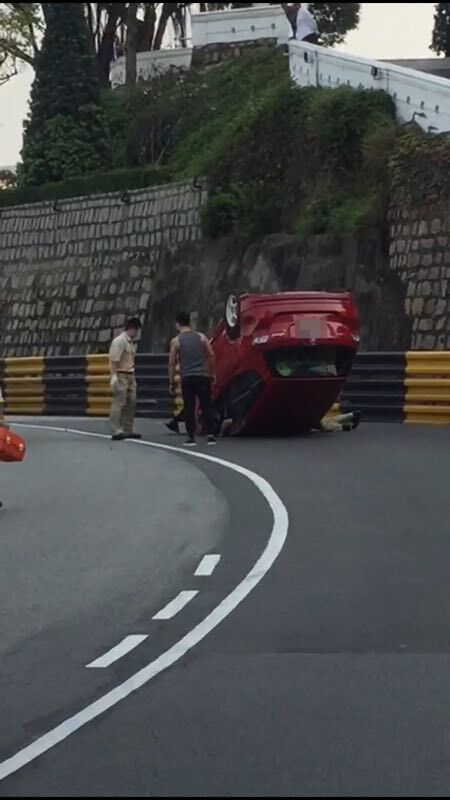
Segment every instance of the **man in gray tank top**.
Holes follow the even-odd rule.
[[[182,390],[185,413],[185,420],[188,437],[185,445],[191,447],[196,445],[195,434],[196,424],[196,401],[200,405],[202,416],[208,435],[208,444],[213,445],[216,441],[213,431],[213,418],[211,398],[212,384],[215,380],[215,357],[210,343],[204,334],[193,331],[190,324],[190,315],[185,312],[180,312],[176,319],[179,334],[171,343],[169,363],[169,376],[172,393],[174,388],[177,365],[179,362],[180,368]]]

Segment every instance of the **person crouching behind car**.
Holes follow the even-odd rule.
[[[360,411],[356,411],[345,414],[337,415],[332,415],[328,414],[321,420],[317,429],[325,433],[329,433],[345,431],[349,432],[358,428],[360,424],[362,415]]]
[[[176,321],[179,333],[171,342],[169,362],[169,377],[172,395],[175,391],[177,365],[179,362],[186,428],[188,436],[185,446],[192,447],[196,445],[196,403],[199,403],[208,438],[208,445],[216,444],[212,406],[212,385],[215,380],[215,357],[211,345],[206,336],[193,330],[190,323],[190,314],[181,311],[177,316]]]

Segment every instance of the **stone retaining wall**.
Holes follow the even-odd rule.
[[[391,227],[390,268],[400,274],[403,283],[407,286],[405,310],[412,322],[412,334],[411,349],[418,350],[450,349],[450,202],[441,199],[437,196],[425,197],[421,203],[412,203],[411,198],[401,192],[391,210]]]
[[[150,312],[153,283],[167,259],[201,239],[200,210],[206,193],[189,182],[120,194],[102,195],[5,209],[0,212],[0,356],[21,356],[45,353],[49,355],[96,352],[105,348],[126,314],[139,314],[146,323]]]

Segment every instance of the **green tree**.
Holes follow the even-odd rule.
[[[38,50],[37,38],[41,29],[43,22],[40,12],[40,3],[0,3],[0,85],[17,74],[19,63],[26,63],[32,65],[37,54]]]
[[[309,9],[317,20],[320,32],[321,43],[325,46],[330,47],[343,42],[347,33],[359,26],[360,16],[361,3],[354,3],[345,2],[343,3],[309,3]]]
[[[54,181],[109,166],[111,159],[108,149],[108,132],[103,120],[100,105],[100,85],[90,38],[82,4],[76,3],[48,3],[43,5],[46,22],[46,28],[42,46],[36,61],[36,73],[31,93],[30,116],[24,127],[23,163],[18,177],[22,183],[34,185],[50,181]]]
[[[0,169],[0,190],[6,189],[17,188],[17,177],[14,172],[8,169]]]
[[[431,49],[438,55],[443,55],[450,58],[450,3],[436,3],[435,8],[434,27],[433,31]]]
[[[130,18],[133,29],[130,44],[137,52],[160,49],[170,23],[183,41],[185,36],[185,10],[189,3],[79,3],[86,15],[90,36],[95,52],[100,80],[103,86],[109,86],[110,66],[114,56],[115,45],[123,48],[128,37],[128,26]],[[49,4],[35,3],[0,3],[0,84],[17,74],[17,67],[20,62],[35,66],[39,45],[46,23],[46,9]]]

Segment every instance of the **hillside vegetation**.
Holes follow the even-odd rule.
[[[0,206],[106,191],[123,191],[171,181],[206,178],[211,191],[204,215],[205,233],[212,238],[231,233],[244,239],[280,231],[292,232],[306,237],[313,233],[336,237],[353,235],[385,220],[392,173],[399,181],[399,172],[408,170],[408,158],[439,144],[439,155],[447,163],[450,147],[447,141],[421,133],[415,126],[405,129],[396,123],[393,101],[383,92],[357,91],[347,87],[332,90],[294,87],[289,77],[288,58],[280,49],[258,48],[217,66],[186,72],[172,71],[140,85],[131,95],[121,91],[105,93],[101,101],[112,170],[36,187],[0,191]]]

